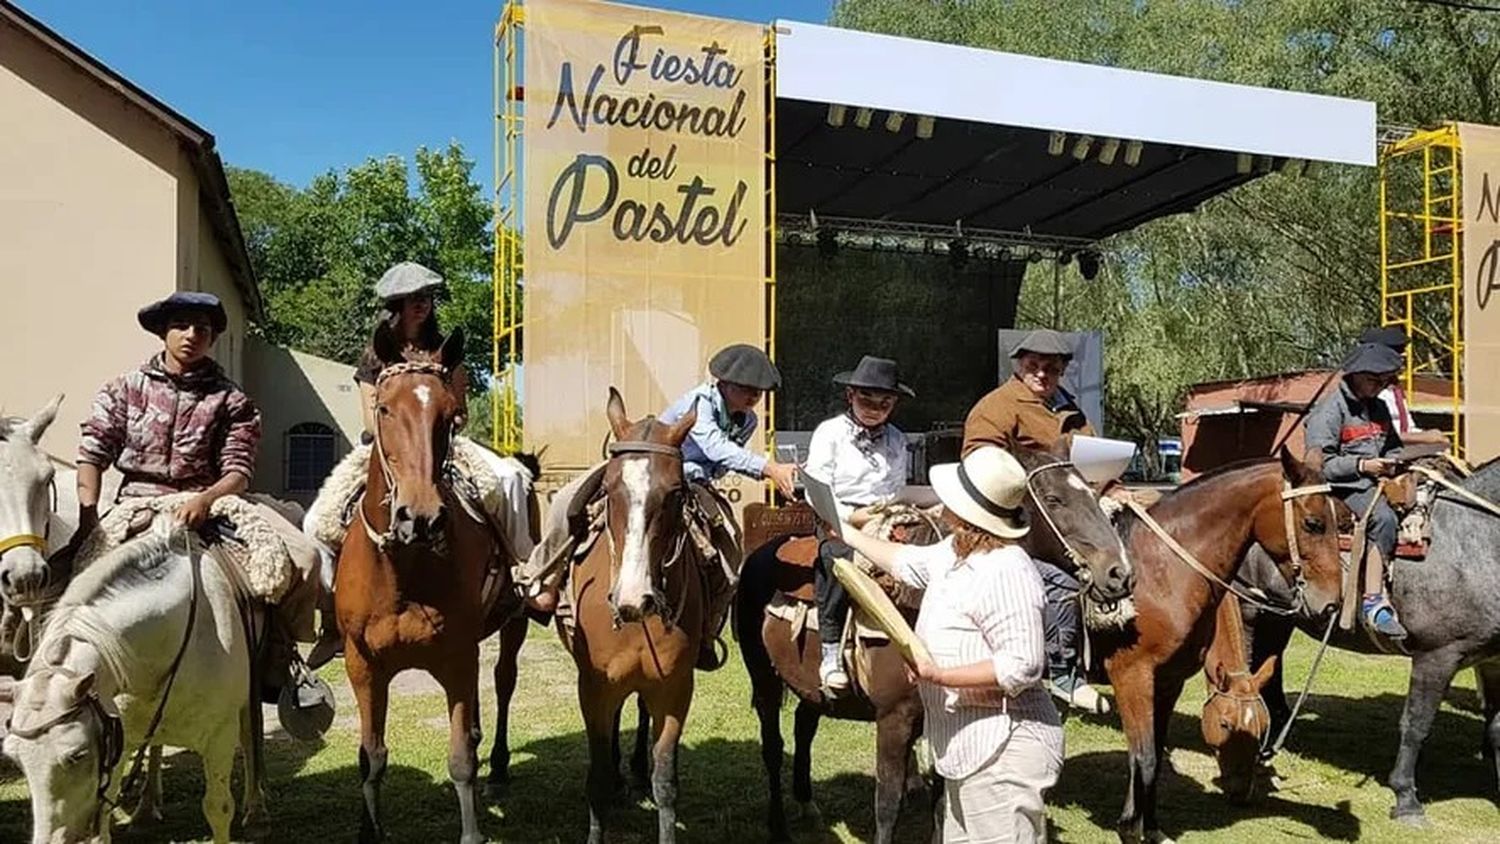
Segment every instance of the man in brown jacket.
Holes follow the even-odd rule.
[[[972,409],[965,422],[962,454],[966,456],[980,446],[991,445],[1007,448],[1051,449],[1075,431],[1092,437],[1095,432],[1071,396],[1060,383],[1073,354],[1072,345],[1058,332],[1043,329],[1031,332],[1012,350],[1014,376],[982,398]],[[1073,706],[1097,713],[1107,712],[1108,704],[1085,680],[1077,665],[1081,612],[1078,600],[1079,582],[1072,575],[1049,563],[1033,560],[1044,583],[1047,603],[1044,614],[1048,659],[1047,689],[1055,696]]]

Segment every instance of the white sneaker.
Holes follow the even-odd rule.
[[[820,679],[824,688],[834,692],[847,690],[851,684],[846,672],[842,669],[840,655],[836,646],[824,648],[820,665]]]
[[[1111,710],[1108,700],[1103,697],[1085,681],[1071,677],[1061,677],[1047,680],[1046,685],[1049,692],[1055,697],[1065,702],[1072,708],[1096,714],[1107,714]]]

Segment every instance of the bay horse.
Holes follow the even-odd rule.
[[[463,358],[463,333],[456,328],[434,353],[404,353],[390,328],[383,322],[375,333],[372,346],[385,367],[376,382],[374,436],[365,490],[357,506],[359,527],[350,530],[340,549],[335,582],[335,612],[345,643],[345,665],[361,717],[359,760],[364,804],[359,840],[381,840],[380,790],[387,763],[385,733],[390,681],[401,670],[416,668],[428,672],[445,690],[449,720],[448,773],[458,796],[464,844],[481,843],[475,804],[479,728],[478,693],[479,643],[499,626],[496,597],[509,592],[509,568],[502,564],[503,544],[480,514],[471,513],[445,476],[458,405],[449,376]],[[509,653],[508,677],[515,674],[514,657],[520,646],[506,637],[525,636],[525,620],[502,627],[502,660]]]
[[[619,392],[611,386],[606,413],[614,437],[600,487],[606,499],[604,533],[569,574],[567,585],[574,621],[571,631],[560,618],[559,631],[579,670],[578,695],[588,740],[589,764],[586,787],[590,824],[588,842],[602,844],[608,824],[616,779],[617,727],[622,704],[630,694],[637,694],[643,724],[652,727],[652,791],[658,814],[658,840],[664,844],[675,841],[678,746],[694,689],[694,673],[708,608],[696,547],[685,522],[685,506],[695,493],[684,475],[681,447],[697,418],[694,411],[670,426],[649,417],[631,423]]]
[[[1483,704],[1482,744],[1500,780],[1500,635],[1500,519],[1444,490],[1439,493],[1431,508],[1431,543],[1423,560],[1398,559],[1390,564],[1390,598],[1409,634],[1402,643],[1412,659],[1410,682],[1400,722],[1398,751],[1388,783],[1396,798],[1391,817],[1413,826],[1425,826],[1425,812],[1416,790],[1416,765],[1442,699],[1458,670],[1474,666]],[[1317,639],[1326,633],[1326,622],[1302,617],[1284,617],[1246,607],[1245,618],[1256,668],[1274,663],[1264,694],[1278,731],[1290,715],[1283,688],[1280,656],[1297,627]],[[1261,549],[1250,550],[1241,579],[1264,590],[1273,603],[1289,601],[1288,588],[1275,578]],[[1490,501],[1500,501],[1500,459],[1480,466],[1460,486]],[[1344,650],[1375,654],[1382,653],[1363,630],[1334,629],[1329,644]]]
[[[898,648],[887,642],[867,642],[868,668],[862,688],[831,699],[822,694],[819,670],[821,651],[817,630],[795,631],[788,622],[764,613],[775,592],[776,552],[785,538],[760,547],[747,558],[736,599],[735,624],[761,730],[762,756],[769,784],[768,827],[773,840],[787,839],[781,775],[784,749],[779,716],[786,688],[796,693],[793,795],[800,804],[811,806],[811,745],[822,717],[876,722],[876,843],[892,843],[908,779],[912,746],[923,725],[923,706]],[[1129,596],[1133,578],[1124,546],[1088,485],[1063,455],[1043,450],[1016,449],[1012,452],[1028,473],[1028,493],[1024,505],[1032,529],[1022,543],[1030,555],[1075,573],[1093,601],[1103,605],[1118,602]],[[928,537],[911,536],[908,540],[922,543],[939,541],[934,530]],[[915,622],[915,611],[907,611],[907,622]]]
[[[1339,606],[1342,568],[1332,503],[1320,472],[1299,462],[1283,447],[1276,458],[1234,464],[1196,478],[1166,495],[1146,512],[1182,550],[1175,549],[1133,512],[1124,513],[1119,525],[1136,572],[1134,620],[1123,632],[1097,637],[1129,746],[1129,780],[1118,832],[1123,842],[1170,841],[1160,830],[1156,815],[1157,789],[1170,716],[1187,679],[1199,670],[1212,637],[1217,606],[1251,544],[1258,542],[1266,549],[1311,615],[1322,616]]]
[[[1204,661],[1207,696],[1201,714],[1201,731],[1205,742],[1214,753],[1220,772],[1218,784],[1236,802],[1246,803],[1254,797],[1262,750],[1271,734],[1271,714],[1261,692],[1279,661],[1274,655],[1255,671],[1251,672],[1240,599],[1232,594],[1225,594],[1218,607],[1213,638]]]

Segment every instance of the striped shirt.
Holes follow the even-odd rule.
[[[939,668],[952,668],[987,660],[993,661],[998,688],[948,688],[922,682],[919,687],[925,710],[925,731],[934,752],[936,771],[951,780],[966,778],[990,762],[1003,747],[1019,721],[1034,721],[1055,727],[1061,725],[1057,711],[1040,685],[1045,664],[1042,582],[1028,554],[1018,546],[1009,546],[958,560],[951,537],[938,545],[903,547],[896,557],[895,575],[910,586],[925,589],[916,630]],[[1056,749],[1061,754],[1061,730],[1043,730],[1060,744]]]

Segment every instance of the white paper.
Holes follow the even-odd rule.
[[[1070,459],[1084,479],[1090,483],[1097,484],[1116,479],[1127,469],[1137,449],[1136,444],[1132,442],[1081,435],[1073,435]]]
[[[836,500],[830,487],[808,473],[804,470],[799,472],[806,500],[820,518],[837,538],[842,538],[839,510]]]

